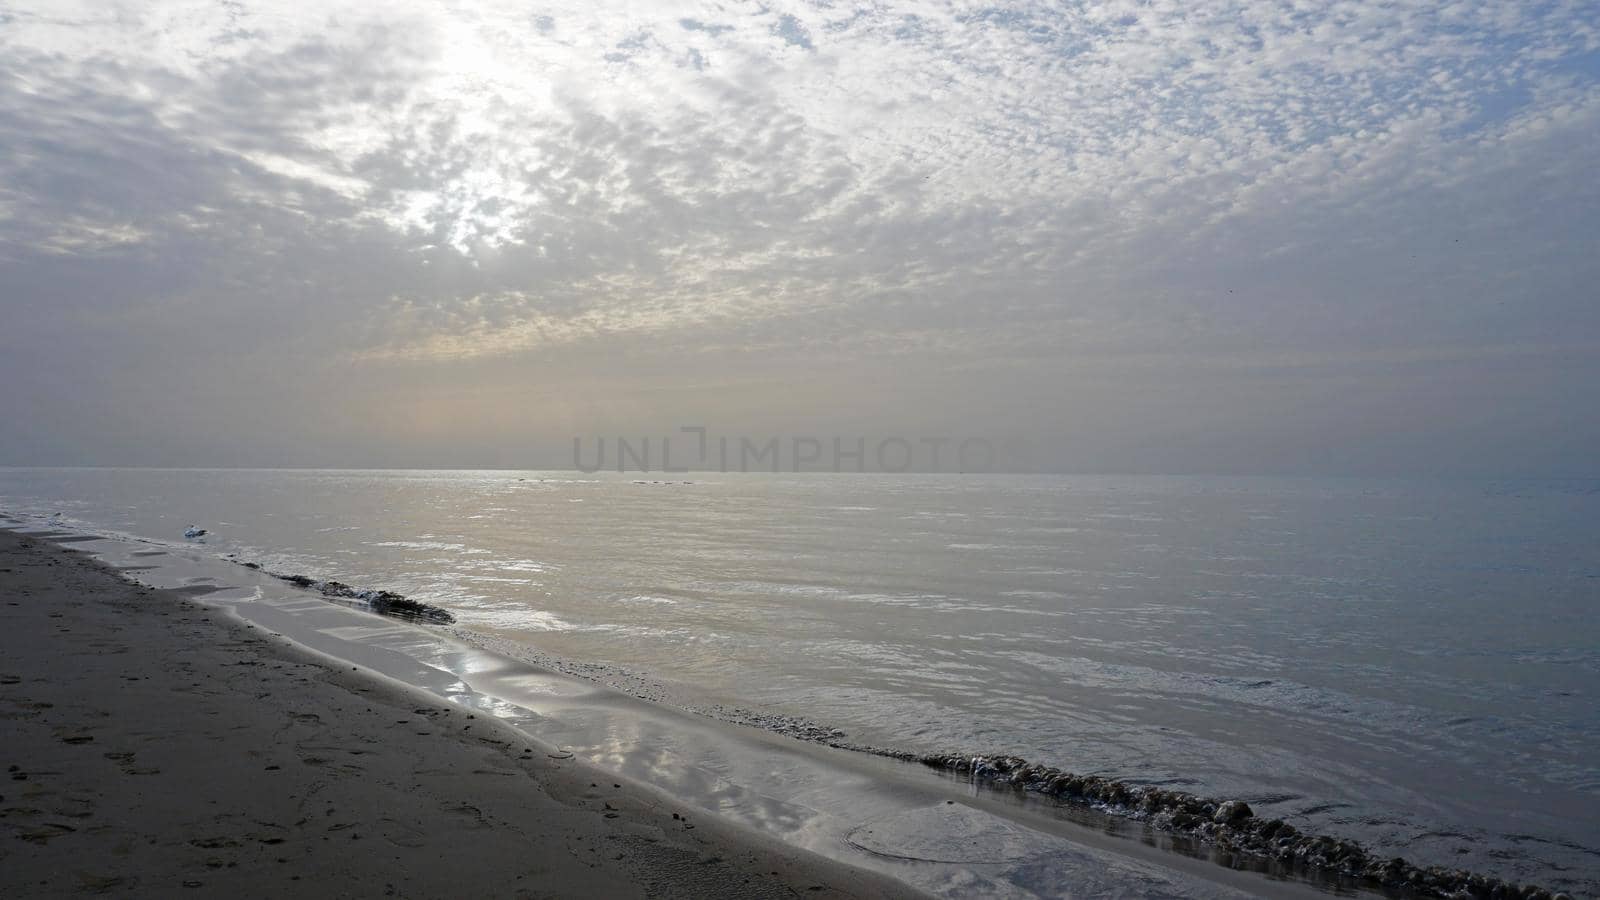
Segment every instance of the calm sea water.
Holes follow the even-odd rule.
[[[1259,812],[1407,857],[1600,894],[1600,485],[1592,482],[1429,482],[1138,477],[689,474],[690,484],[634,483],[641,476],[519,472],[0,469],[0,510],[58,517],[65,524],[178,542],[190,522],[212,529],[207,549],[364,587],[386,587],[447,607],[487,642],[595,665],[595,675],[691,707],[727,706],[807,718],[844,731],[852,742],[909,749],[1006,752],[1071,769],[1249,800]]]

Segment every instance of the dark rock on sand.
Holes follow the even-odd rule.
[[[454,616],[444,609],[414,600],[394,592],[382,590],[362,590],[334,580],[319,581],[308,576],[296,575],[275,575],[280,579],[304,588],[315,589],[325,596],[365,601],[373,612],[422,623],[447,625],[455,622]]]
[[[1218,801],[1157,787],[1133,785],[1097,776],[1083,776],[1031,763],[1014,756],[952,755],[935,754],[918,757],[925,766],[972,777],[975,781],[1043,794],[1062,802],[1088,803],[1107,812],[1143,820],[1156,827],[1202,840],[1238,853],[1263,857],[1392,889],[1403,889],[1419,897],[1462,897],[1515,900],[1554,900],[1555,895],[1542,888],[1510,884],[1492,876],[1441,867],[1419,867],[1401,858],[1376,859],[1356,842],[1305,834],[1278,819],[1259,820],[1247,802],[1235,799]]]
[[[1246,802],[1235,800],[1229,800],[1220,805],[1213,817],[1213,821],[1222,824],[1235,824],[1253,816],[1253,812]]]

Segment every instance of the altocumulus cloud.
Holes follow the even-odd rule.
[[[518,463],[505,444],[711,420],[768,430],[950,429],[1032,436],[1041,467],[1357,469],[1569,470],[1594,454],[1595,428],[1576,421],[1600,373],[1595,248],[1600,202],[1590,149],[1600,140],[1600,17],[1590,2],[1153,2],[1071,4],[367,3],[9,3],[0,8],[0,246],[6,376],[40,386],[3,410],[27,427],[0,442],[10,461],[161,461]]]

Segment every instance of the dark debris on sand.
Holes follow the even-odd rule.
[[[392,591],[358,589],[337,581],[321,581],[305,575],[280,575],[276,573],[269,573],[282,580],[306,588],[316,590],[325,596],[365,601],[373,612],[415,622],[444,625],[454,624],[455,617],[444,609],[414,600]]]
[[[1572,900],[1565,894],[1556,894],[1538,886],[1512,884],[1490,876],[1437,866],[1420,867],[1398,857],[1379,859],[1354,842],[1307,834],[1278,819],[1263,820],[1255,816],[1248,804],[1239,800],[1220,801],[1150,786],[1138,786],[1096,776],[1083,776],[1031,763],[1016,756],[981,756],[929,755],[914,758],[931,768],[967,775],[979,781],[1046,795],[1062,801],[1089,804],[1148,822],[1156,827],[1203,840],[1229,852],[1251,855],[1349,877],[1374,886],[1407,891],[1416,896],[1483,900]]]

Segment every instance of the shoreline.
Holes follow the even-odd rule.
[[[1281,894],[1292,884],[1294,892],[1332,889],[1341,892],[1367,890],[1411,896],[1465,896],[1552,897],[1552,893],[1529,886],[1516,886],[1458,870],[1416,867],[1399,860],[1373,860],[1364,856],[1357,844],[1300,834],[1278,822],[1252,821],[1247,806],[1242,816],[1233,813],[1212,825],[1219,801],[1092,778],[1082,779],[1068,773],[1029,764],[1014,757],[906,753],[839,742],[824,734],[812,736],[763,723],[710,715],[710,721],[739,730],[753,729],[784,744],[791,740],[856,755],[873,756],[914,769],[928,768],[968,781],[975,796],[964,802],[986,805],[1006,819],[1026,822],[1042,813],[1072,816],[1071,808],[1080,808],[1091,817],[1076,824],[1117,834],[1110,845],[1126,844],[1130,839],[1145,842],[1154,853],[1128,853],[1129,848],[1113,846],[1114,855],[1142,856],[1145,869],[1151,861],[1179,876],[1199,874],[1200,882],[1188,885],[1197,897],[1212,889]],[[376,589],[360,590],[335,582],[320,582],[306,576],[290,576],[268,570],[230,554],[224,556],[207,552],[194,557],[183,551],[202,551],[202,546],[51,531],[26,533],[8,531],[0,526],[0,536],[68,546],[48,548],[82,560],[85,550],[98,551],[96,560],[84,562],[132,590],[150,592],[149,586],[129,585],[159,566],[144,565],[171,552],[196,561],[202,556],[227,569],[240,570],[295,587],[295,594],[311,603],[361,611],[354,616],[385,619],[366,602],[368,594],[398,597]],[[374,680],[424,706],[441,703],[440,688],[377,664],[360,653],[350,654],[356,643],[334,652],[305,641],[308,633],[286,627],[294,636],[275,641],[286,653],[313,658],[313,663],[343,677],[345,665],[360,661],[367,670],[352,678],[363,686],[347,689],[367,694]],[[774,836],[762,823],[720,821],[735,842],[756,839],[757,843],[812,857],[816,861],[853,873],[877,870],[873,876],[904,892],[941,886],[938,879],[908,879],[891,870],[886,878],[882,864],[825,851],[818,856],[816,843],[798,842],[781,832]],[[226,627],[244,628],[255,638],[276,633],[277,626],[253,611],[261,605],[220,599],[197,605]],[[459,712],[461,703],[478,710],[479,731],[502,724],[494,720],[503,713],[484,710],[504,701],[473,684],[462,697],[448,697],[440,712]],[[677,803],[701,814],[701,825],[706,817],[708,795],[675,790],[676,784],[647,779],[628,786],[657,793],[657,805]],[[532,742],[518,761],[536,760],[543,754],[566,763],[574,754],[544,754],[546,737],[514,717],[501,730],[508,743]],[[177,595],[239,590],[228,575],[216,576],[212,576],[180,578],[184,587],[157,593]],[[857,831],[836,835],[852,847],[874,856],[922,861],[917,855],[899,856],[893,849],[857,841]],[[79,549],[70,545],[88,542],[107,542],[120,546],[130,541],[156,549],[107,551],[102,547]],[[618,774],[615,766],[604,766],[608,771],[592,768],[596,760],[591,754],[587,761],[596,781],[614,777],[630,780],[630,773]],[[924,820],[912,829],[922,833],[918,840],[944,827],[936,820]],[[1208,866],[1247,873],[1266,879],[1238,878],[1204,870]],[[565,677],[579,679],[607,690],[605,683],[582,673],[565,673]],[[416,617],[401,615],[386,617],[418,628]],[[697,718],[706,717],[706,712],[668,707]],[[1029,806],[1042,802],[1040,809],[1006,809],[1009,803]],[[423,628],[422,633],[438,635],[456,630]],[[625,692],[623,696],[654,706],[647,698]],[[1076,844],[1083,842],[1084,834],[1062,835]],[[1013,799],[996,804],[992,799],[1001,795],[1028,800]],[[1072,886],[1059,880],[1051,886],[1065,891]],[[746,779],[740,790],[762,787]],[[582,750],[570,765],[584,766]],[[1241,802],[1222,804],[1236,813]],[[1127,829],[1145,829],[1142,839]],[[904,781],[903,773],[896,773],[889,781]],[[167,599],[195,606],[191,600]],[[673,822],[688,821],[675,813]],[[0,572],[0,587],[4,586],[5,573]],[[876,889],[871,895],[892,895]],[[695,896],[715,896],[698,890]],[[1071,828],[1048,828],[1058,833]],[[473,714],[461,712],[466,719],[474,719]],[[1262,825],[1273,825],[1264,835]],[[970,823],[958,823],[957,832]],[[474,649],[495,652],[480,645]],[[1135,880],[1146,873],[1133,872]],[[959,832],[949,837],[959,841]]]
[[[990,789],[1010,791],[1062,805],[1076,805],[1118,819],[1140,823],[1207,849],[1211,855],[1228,854],[1240,864],[1313,883],[1382,892],[1405,892],[1420,897],[1505,896],[1547,900],[1570,897],[1533,884],[1518,884],[1476,871],[1429,864],[1372,853],[1358,841],[1302,831],[1278,819],[1256,816],[1245,801],[1209,797],[1111,778],[1079,775],[1012,755],[970,752],[924,752],[863,744],[846,739],[843,732],[812,720],[737,708],[704,708],[671,703],[672,708],[730,725],[753,728],[799,741],[925,766],[936,771],[967,778]],[[278,572],[230,553],[217,558],[312,592],[332,602],[366,606],[373,613],[416,623],[451,626],[457,624],[449,610],[416,602],[378,586],[352,586],[318,576]],[[657,699],[647,691],[632,690],[595,675],[592,667],[542,655],[532,663],[647,701]],[[528,653],[490,647],[481,635],[466,635],[457,627],[451,633],[486,650],[525,659]],[[392,611],[383,601],[388,598],[410,605]]]
[[[13,897],[83,892],[130,896],[278,896],[300,890],[324,896],[785,896],[856,897],[921,895],[907,886],[719,821],[638,785],[610,779],[575,759],[557,758],[492,719],[342,666],[194,599],[208,589],[160,590],[129,583],[109,567],[39,537],[0,530],[0,707],[8,769],[0,804],[0,890]]]

